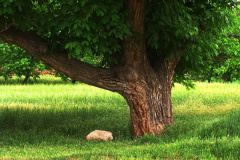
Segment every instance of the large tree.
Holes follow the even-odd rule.
[[[174,122],[172,111],[171,96],[172,80],[176,66],[188,46],[192,46],[205,39],[210,40],[214,34],[220,31],[229,21],[229,16],[234,4],[232,0],[223,0],[219,1],[213,0],[125,0],[66,0],[0,0],[0,38],[9,43],[15,44],[26,50],[30,54],[38,58],[48,65],[58,70],[72,79],[115,92],[121,94],[126,100],[130,108],[130,113],[133,131],[136,136],[140,136],[147,133],[159,134],[165,126]],[[91,57],[98,57],[100,63],[102,67],[90,65],[81,61],[84,56]],[[201,47],[206,48],[207,44],[204,46],[197,46],[196,49],[201,50]]]

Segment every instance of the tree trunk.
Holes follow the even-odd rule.
[[[25,77],[22,83],[22,85],[26,84],[27,82],[30,77],[30,75],[28,74],[26,75],[25,76]]]
[[[207,76],[208,83],[211,83],[211,78],[213,74],[213,67],[210,67],[210,71],[209,76],[207,73],[208,77]]]
[[[169,124],[174,122],[172,113],[171,96],[171,85],[164,86],[164,84],[158,82],[154,79],[148,82],[144,79],[134,82],[129,82],[128,85],[129,86],[127,90],[123,95],[127,102],[130,108],[130,112],[131,120],[133,131],[136,136],[141,136],[147,133],[151,133],[154,135],[160,134],[164,127]],[[166,85],[168,79],[162,79]]]
[[[159,65],[159,69],[155,70],[149,65],[148,61],[142,61],[141,65],[131,66],[126,67],[123,71],[124,76],[125,74],[126,87],[122,95],[126,100],[130,108],[130,112],[132,127],[133,131],[136,136],[141,136],[147,133],[151,133],[154,135],[160,134],[166,125],[168,125],[174,122],[172,111],[171,94],[172,84],[172,80],[175,68],[178,62],[179,58],[174,57],[170,60],[165,60]]]

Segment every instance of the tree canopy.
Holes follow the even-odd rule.
[[[1,0],[0,6],[1,24],[2,31],[12,26],[25,31],[34,31],[39,35],[47,42],[48,46],[51,50],[57,49],[62,50],[67,50],[69,57],[100,56],[104,56],[103,65],[107,66],[113,63],[118,63],[114,55],[121,52],[121,41],[127,36],[132,35],[137,36],[138,33],[134,33],[130,28],[130,22],[128,18],[129,12],[126,1],[122,0],[118,1],[106,0],[99,1],[87,0],[71,0],[67,1],[61,0]],[[206,47],[209,51],[206,53],[211,54],[216,52],[215,47],[210,45],[214,38],[221,30],[220,26],[224,26],[230,23],[229,13],[235,4],[232,0],[215,1],[187,0],[172,0],[167,1],[163,0],[159,1],[155,0],[147,1],[145,12],[146,16],[146,23],[144,35],[147,43],[149,57],[155,59],[156,56],[176,54],[177,50],[187,43],[192,43],[191,49],[185,57],[186,60],[197,61],[197,53],[202,52]]]

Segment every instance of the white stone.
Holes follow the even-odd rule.
[[[86,136],[87,141],[93,141],[91,140],[98,141],[102,141],[100,140],[107,142],[105,141],[109,141],[113,140],[113,136],[111,132],[107,131],[100,130],[96,130],[92,132]]]

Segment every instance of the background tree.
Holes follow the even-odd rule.
[[[172,111],[171,96],[172,80],[175,69],[181,57],[188,47],[193,47],[194,45],[199,49],[208,47],[207,41],[211,41],[216,33],[220,32],[222,27],[229,23],[230,18],[233,8],[234,2],[230,0],[217,1],[187,0],[131,0],[127,1],[123,0],[116,1],[110,0],[83,0],[79,1],[71,0],[67,1],[63,0],[1,0],[0,7],[1,24],[0,37],[8,43],[13,43],[18,45],[32,55],[71,78],[85,83],[119,93],[125,98],[130,108],[130,113],[133,131],[136,136],[140,136],[146,133],[159,134],[165,126],[174,122]],[[84,63],[79,59],[87,55],[91,57],[96,56],[102,56],[102,67],[98,67]],[[199,56],[195,52],[191,52],[186,55],[188,56],[192,55],[194,58]],[[201,44],[201,46],[196,46],[196,44]],[[195,58],[190,60],[194,62]],[[186,67],[181,65],[177,67]]]
[[[240,20],[238,16],[239,8],[235,8],[235,14],[238,15],[233,17],[231,24],[225,28],[221,29],[221,32],[215,33],[215,35],[210,35],[213,37],[210,39],[206,39],[202,41],[199,41],[195,44],[188,48],[184,56],[181,60],[179,65],[185,65],[184,70],[179,70],[182,74],[182,78],[186,82],[190,82],[187,80],[194,80],[207,81],[210,83],[212,80],[219,81],[231,82],[240,78],[239,71],[240,73],[240,51],[239,38],[240,30],[239,26],[240,24]],[[196,52],[197,55],[202,55],[196,57],[190,52]],[[209,44],[206,47],[202,48],[205,44]],[[179,76],[179,73],[174,75]]]
[[[0,76],[3,76],[6,80],[14,75],[19,76],[17,77],[25,76],[24,80],[23,80],[22,84],[25,84],[31,76],[35,79],[39,76],[41,70],[42,72],[46,68],[44,64],[38,59],[32,56],[27,53],[22,49],[15,45],[10,45],[6,43],[0,43],[0,66],[1,70],[0,72]]]

